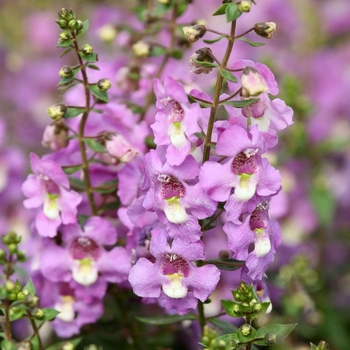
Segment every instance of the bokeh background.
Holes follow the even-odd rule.
[[[239,19],[237,33],[243,32],[259,21],[275,21],[278,29],[270,41],[248,34],[250,40],[266,42],[265,46],[255,48],[237,41],[231,61],[242,58],[264,62],[275,73],[280,89],[279,97],[295,110],[294,124],[280,134],[280,143],[269,156],[272,163],[282,172],[284,190],[272,201],[271,214],[281,223],[283,242],[268,273],[271,295],[274,305],[272,313],[266,317],[268,322],[289,323],[298,322],[298,326],[288,340],[288,349],[308,349],[310,341],[316,343],[322,339],[330,343],[331,349],[346,350],[350,348],[350,100],[350,0],[256,0],[257,5]],[[43,131],[50,122],[46,108],[62,99],[57,89],[58,73],[61,66],[70,62],[68,57],[58,58],[61,51],[55,47],[60,31],[55,22],[60,7],[72,8],[79,17],[90,21],[90,29],[86,39],[97,51],[108,78],[115,84],[116,74],[127,54],[122,32],[107,42],[101,39],[101,29],[104,25],[122,23],[125,15],[143,1],[91,1],[0,0],[0,230],[2,234],[12,229],[25,236],[29,236],[30,215],[23,207],[20,187],[29,171],[29,152],[41,155],[49,151],[41,145]],[[208,27],[221,31],[228,30],[222,17],[211,17],[212,12],[222,3],[218,0],[193,0],[185,20],[205,19]],[[200,42],[185,51],[184,60],[177,62],[184,67],[174,74],[176,79],[188,70],[188,57],[195,49],[204,45]],[[196,83],[207,88],[213,81],[215,75],[199,76]],[[220,41],[211,47],[218,57],[222,56],[223,47]],[[212,33],[204,38],[215,38]]]

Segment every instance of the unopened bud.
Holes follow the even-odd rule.
[[[25,296],[23,292],[19,292],[17,295],[17,300],[22,300],[26,297]]]
[[[272,22],[259,22],[254,25],[254,30],[256,33],[257,34],[265,38],[270,39],[275,31],[276,31],[276,23]]]
[[[66,20],[62,19],[58,19],[57,21],[56,19],[56,22],[60,28],[64,30],[67,29],[68,29],[68,24]]]
[[[212,68],[208,67],[204,67],[194,61],[206,62],[213,63],[214,61],[213,54],[211,49],[207,47],[205,47],[200,49],[195,51],[195,52],[190,58],[190,72],[194,73],[195,74],[200,74],[202,73],[207,74],[212,71]]]
[[[23,341],[25,342],[21,342],[18,346],[18,350],[32,350],[33,346],[32,348],[32,345],[30,341]]]
[[[132,47],[134,54],[139,57],[146,57],[148,56],[150,51],[150,47],[149,44],[143,41],[137,41]]]
[[[271,345],[276,343],[277,339],[277,335],[275,333],[269,332],[267,333],[266,333],[264,337],[264,341],[267,345]]]
[[[15,290],[15,283],[13,281],[9,280],[8,279],[5,283],[5,287],[7,292],[11,292]]]
[[[44,318],[45,314],[43,310],[41,309],[36,309],[33,315],[36,319],[40,320]]]
[[[32,295],[26,295],[23,301],[25,305],[29,306],[30,307],[35,307],[37,304],[39,300],[38,296]]]
[[[116,28],[112,25],[111,24],[107,24],[103,26],[98,30],[98,34],[101,40],[105,42],[111,42],[116,38],[117,34],[118,33]]]
[[[72,30],[78,29],[77,28],[77,21],[75,19],[71,19],[68,23],[68,27]]]
[[[15,254],[17,251],[17,244],[13,243],[12,243],[8,245],[9,252],[12,254]]]
[[[326,342],[322,340],[322,341],[319,342],[317,346],[317,350],[329,350],[330,348],[329,344]]]
[[[240,328],[241,333],[243,336],[247,336],[251,334],[252,333],[252,329],[253,329],[251,325],[249,324],[243,324]]]
[[[92,46],[88,44],[84,44],[81,49],[81,50],[84,55],[88,55],[92,53],[93,51],[93,50]]]
[[[70,35],[66,32],[61,32],[63,33],[60,33],[59,37],[59,41],[57,42],[62,43],[71,39]]]
[[[64,20],[69,21],[73,19],[74,19],[75,15],[73,11],[66,8],[61,8],[61,9],[58,13],[59,18]]]
[[[47,109],[47,111],[49,115],[52,119],[56,121],[62,118],[65,114],[67,110],[67,105],[64,103],[60,103],[53,105]]]
[[[110,155],[118,160],[123,163],[127,163],[133,160],[139,154],[138,150],[131,145],[121,134],[114,133],[109,134],[105,144],[107,151]]]
[[[6,258],[6,252],[2,249],[0,249],[0,261],[4,261]]]
[[[197,25],[191,26],[187,26],[183,28],[183,31],[185,35],[189,42],[195,42],[205,35],[206,31],[206,27],[204,25],[198,24]]]
[[[76,22],[75,29],[79,31],[80,30],[83,28],[83,22],[81,20],[77,20]]]
[[[17,251],[17,260],[20,262],[24,262],[26,259],[26,252],[22,250],[21,251]]]
[[[71,76],[73,72],[73,70],[71,66],[67,65],[64,66],[60,69],[59,74],[62,78],[67,78]]]
[[[10,293],[9,298],[12,302],[13,301],[17,299],[17,293]]]
[[[237,0],[235,1],[237,6],[237,7],[239,11],[244,12],[249,12],[251,7],[251,1],[249,0]]]
[[[235,340],[231,340],[230,345],[230,347],[231,345],[230,350],[236,350],[238,346],[238,344]]]
[[[71,342],[67,342],[63,344],[60,349],[65,350],[74,350],[75,348],[74,344],[71,343]]]
[[[105,78],[104,79],[100,79],[97,83],[97,85],[101,91],[105,92],[106,91],[111,88],[111,83],[109,79]]]
[[[49,148],[54,151],[56,151],[67,146],[69,141],[68,138],[68,129],[63,123],[59,122],[54,122],[56,123],[51,124],[46,127],[43,135],[42,144],[45,147]]]

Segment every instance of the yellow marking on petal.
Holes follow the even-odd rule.
[[[87,286],[92,284],[95,283],[98,278],[98,272],[96,268],[93,260],[89,259],[82,259],[80,260],[75,260],[76,263],[72,270],[72,276],[75,281],[80,284]]]
[[[168,283],[163,285],[162,287],[165,294],[171,298],[177,299],[182,298],[183,298],[187,295],[188,289],[187,287],[182,284],[183,275],[180,273],[173,273],[175,274],[167,275],[168,279]]]
[[[176,196],[165,200],[166,204],[164,210],[166,216],[169,221],[177,224],[186,222],[188,220],[188,216],[185,209],[180,203],[180,198]]]
[[[47,193],[45,198],[43,207],[43,211],[46,217],[47,217],[50,219],[56,219],[59,215],[59,210],[57,200],[58,202],[58,195]]]
[[[255,244],[255,248],[254,250],[257,257],[264,257],[271,249],[271,243],[269,237],[264,228],[258,228],[253,231],[256,233],[256,239],[254,243]]]
[[[61,312],[56,316],[56,317],[66,322],[71,322],[75,317],[75,313],[73,308],[73,304],[75,300],[72,296],[61,296],[59,301],[54,305],[54,309]]]
[[[255,193],[256,189],[256,186],[252,178],[254,174],[251,174],[243,173],[239,175],[239,186],[236,186],[235,191],[235,197],[240,200],[242,201],[246,201],[252,198]]]
[[[170,126],[168,132],[169,137],[170,135],[171,143],[176,147],[180,147],[184,145],[186,141],[186,138],[181,126],[181,122],[173,122]]]

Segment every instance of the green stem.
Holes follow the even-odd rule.
[[[203,163],[209,160],[210,154],[211,136],[212,138],[213,129],[218,107],[219,105],[219,100],[221,93],[223,85],[224,79],[220,72],[223,69],[225,69],[231,54],[233,48],[234,42],[234,38],[236,26],[236,21],[232,21],[230,35],[226,51],[218,71],[218,74],[214,92],[213,103],[211,108],[208,127],[205,139],[204,148],[203,159]]]
[[[33,330],[33,334],[32,339],[35,336],[37,336],[38,340],[38,350],[44,350],[41,339],[39,334],[39,330],[32,315],[30,311],[28,309],[27,313],[28,319],[29,319]]]
[[[94,199],[94,195],[91,184],[89,169],[89,163],[87,159],[85,142],[84,141],[84,136],[85,126],[90,112],[91,96],[89,88],[89,84],[85,66],[81,57],[79,54],[79,48],[76,34],[73,30],[72,33],[75,51],[80,65],[83,79],[83,83],[85,92],[85,102],[86,100],[85,110],[82,116],[79,126],[78,139],[80,151],[82,159],[82,168],[84,176],[84,181],[86,186],[85,189],[88,199],[90,205],[91,211],[93,215],[97,215],[97,210],[96,205]]]
[[[204,312],[204,303],[199,300],[198,299],[198,304],[197,308],[198,310],[199,322],[201,330],[201,334],[203,335],[203,330],[206,323]]]

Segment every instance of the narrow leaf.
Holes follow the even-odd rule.
[[[44,308],[43,310],[44,312],[44,316],[43,320],[47,321],[51,321],[52,320],[61,312],[59,311],[58,311],[52,308]]]
[[[152,57],[157,57],[163,55],[167,52],[167,49],[164,47],[158,46],[154,46],[150,51],[149,56]]]
[[[62,52],[59,56],[60,59],[62,57],[73,49],[73,47],[68,47],[67,49]]]
[[[311,350],[317,350],[317,346],[315,344],[311,343],[310,342]]]
[[[97,66],[92,64],[88,64],[87,67],[95,70],[99,70],[101,69]]]
[[[93,111],[97,113],[102,114],[104,111],[102,109],[98,109],[92,108],[91,111]]]
[[[226,4],[222,4],[212,15],[212,16],[216,16],[225,14],[226,9],[228,5],[228,3],[224,3]]]
[[[219,41],[223,38],[227,38],[227,36],[226,35],[222,35],[214,39],[210,40],[207,39],[203,40],[204,42],[208,44],[212,44]]]
[[[63,173],[65,173],[69,175],[77,172],[81,170],[82,169],[82,165],[77,165],[79,166],[65,167],[61,169],[65,172]]]
[[[70,119],[75,117],[85,112],[85,107],[68,107],[66,112],[64,116],[64,119]]]
[[[194,62],[199,65],[206,68],[214,68],[218,66],[215,63],[203,61],[200,61],[193,59]]]
[[[169,315],[157,317],[136,317],[137,320],[144,323],[155,325],[166,325],[184,321],[187,320],[196,320],[196,317],[192,314],[187,314],[182,316],[173,314],[175,315]]]
[[[222,104],[227,105],[229,105],[237,108],[241,108],[246,107],[258,101],[260,99],[258,98],[250,98],[252,99],[241,100],[231,101],[227,101]]]
[[[175,50],[172,50],[170,54],[172,55],[170,56],[176,59],[181,59],[183,57],[183,53],[182,51],[178,49],[173,49]]]
[[[78,338],[77,338],[64,341],[59,342],[52,345],[45,349],[48,350],[56,350],[61,349],[63,345],[68,344],[68,343],[73,345],[74,347],[78,345],[81,342],[82,338],[82,337]]]
[[[230,258],[217,258],[219,259],[214,259],[203,261],[201,261],[202,266],[203,265],[212,264],[222,270],[229,270],[231,271],[236,270],[240,268],[244,265],[244,261],[237,260]]]
[[[31,350],[39,350],[39,339],[38,335],[35,335],[31,340],[31,346],[32,344]]]
[[[251,41],[245,37],[240,37],[235,40],[240,40],[245,42],[254,47],[264,46],[265,44],[266,43],[254,42]]]
[[[237,327],[231,323],[222,319],[216,318],[209,320],[210,324],[211,323],[215,326],[222,330],[225,333],[234,333],[237,331]]]
[[[264,338],[265,334],[268,333],[272,333],[277,335],[277,341],[281,341],[282,340],[290,334],[296,326],[297,324],[272,324],[261,327],[257,331],[256,337],[259,338]],[[266,345],[265,341],[262,339],[263,340],[258,340],[254,342],[257,345]]]
[[[27,290],[32,296],[35,295],[36,292],[35,287],[31,279],[27,282],[27,283],[23,288],[23,290]]]
[[[92,150],[96,152],[105,153],[106,151],[105,147],[100,144],[100,143],[93,139],[89,138],[85,138],[84,141],[88,147]]]
[[[227,70],[224,69],[220,70],[221,77],[222,76],[227,80],[231,82],[237,83],[236,82],[238,81],[236,77],[230,72]]]
[[[72,41],[72,39],[70,39],[63,42],[60,42],[60,43],[56,45],[56,47],[63,48],[69,47],[71,45]]]
[[[108,94],[104,91],[101,91],[99,87],[95,84],[91,85],[89,85],[89,90],[92,92],[95,97],[104,102],[109,102]]]
[[[71,177],[69,177],[70,184],[83,190],[85,189],[85,182],[82,180],[77,178]]]
[[[89,54],[84,54],[84,53],[80,51],[79,54],[85,61],[90,62],[97,62],[98,60],[98,56],[97,54],[93,52]]]
[[[231,22],[239,18],[242,13],[238,8],[235,2],[230,2],[232,3],[229,3],[225,10],[226,16],[226,20],[227,22]]]

